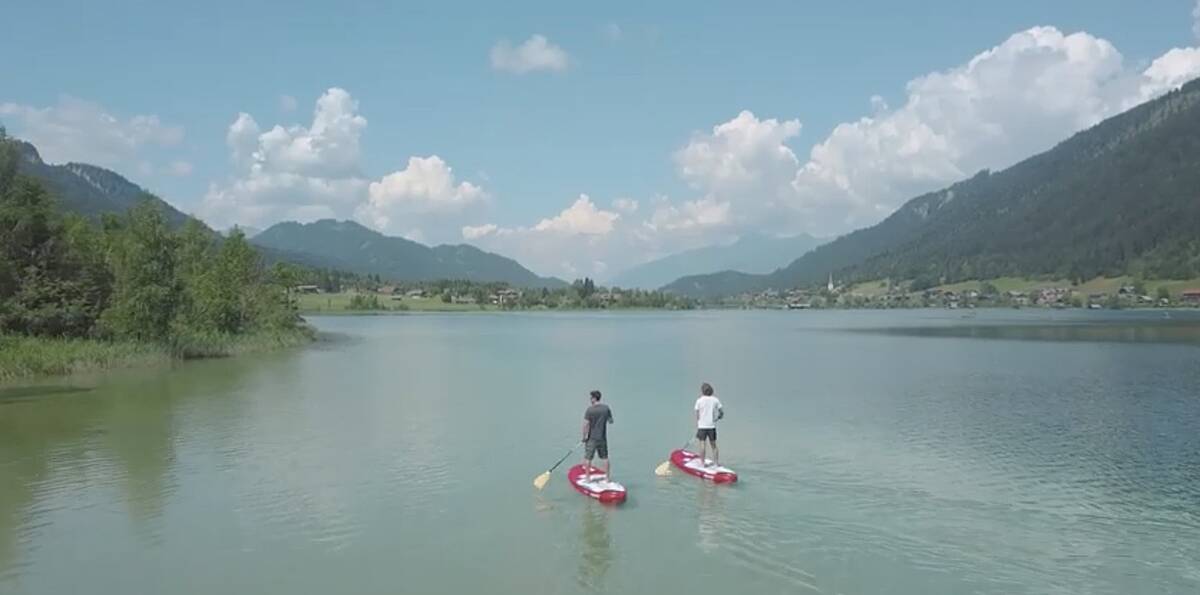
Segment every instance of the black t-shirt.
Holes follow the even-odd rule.
[[[585,413],[585,419],[589,425],[588,435],[587,440],[598,441],[606,441],[606,428],[608,424],[613,422],[612,412],[608,406],[600,402],[589,407]]]

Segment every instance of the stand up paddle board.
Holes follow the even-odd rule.
[[[701,461],[698,454],[682,449],[672,451],[670,459],[674,466],[691,475],[717,483],[732,483],[738,480],[737,474],[731,469],[721,466],[705,466],[712,461]]]
[[[604,479],[604,475],[593,467],[590,473],[585,473],[584,466],[580,464],[570,468],[567,473],[568,480],[577,491],[587,496],[598,500],[603,503],[620,503],[626,500],[626,488],[619,483]]]

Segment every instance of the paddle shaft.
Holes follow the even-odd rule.
[[[576,447],[572,447],[569,451],[552,466],[547,472],[552,472],[568,458],[574,451]]]

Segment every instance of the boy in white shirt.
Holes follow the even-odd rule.
[[[697,400],[694,407],[697,427],[696,437],[700,444],[700,462],[705,462],[706,449],[707,443],[711,443],[713,453],[712,466],[719,465],[719,454],[717,443],[716,422],[724,416],[721,402],[713,395],[714,391],[711,385],[704,382],[701,387],[701,395]]]

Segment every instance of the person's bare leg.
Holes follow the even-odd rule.
[[[714,439],[712,442],[713,458],[713,462],[714,466],[719,466],[719,451],[717,443]]]
[[[611,466],[609,459],[603,459],[604,463],[604,475],[603,479],[607,482],[610,478],[610,474]]]
[[[700,446],[700,450],[699,457],[700,455],[701,466],[704,466],[705,461],[706,453],[707,440],[701,439],[699,442]]]

